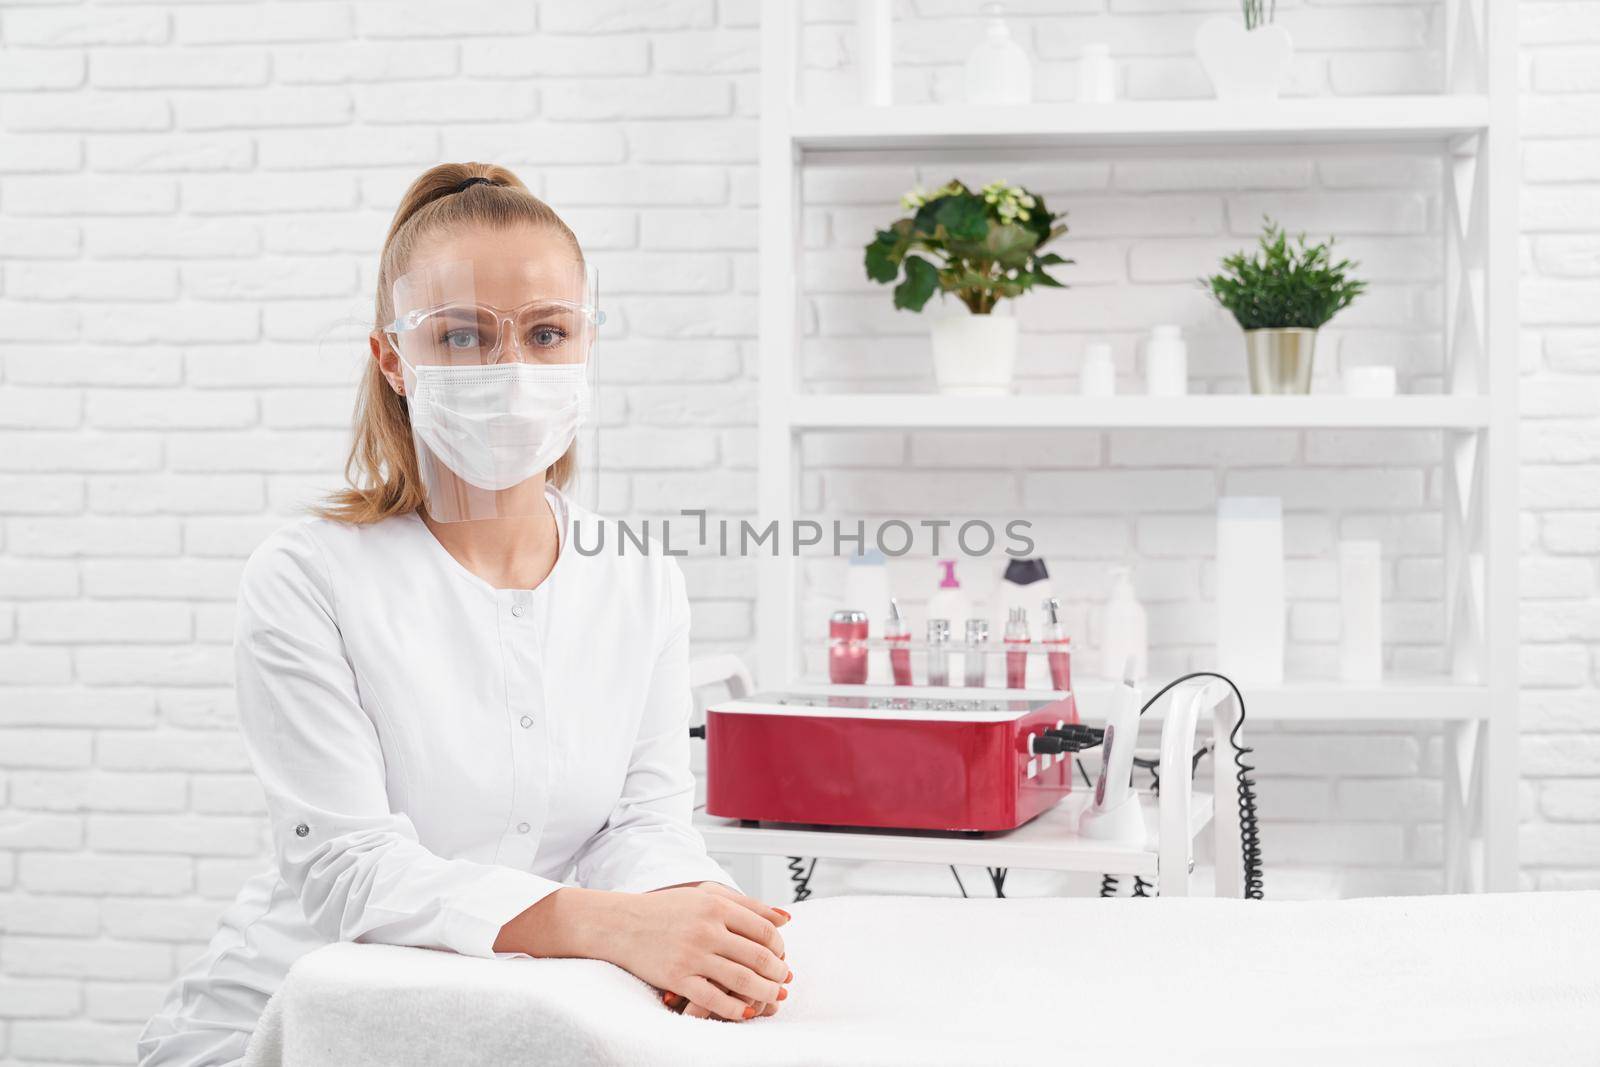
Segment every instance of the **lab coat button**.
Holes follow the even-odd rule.
[[[517,825],[517,832],[521,834],[525,834],[529,832],[530,826],[528,823],[524,822]]]
[[[520,617],[524,614],[524,610],[521,604],[512,605],[511,614],[516,617]]]
[[[310,831],[308,825],[304,823],[300,823],[295,828],[295,832],[297,836],[302,838],[307,837]]]
[[[528,716],[523,716],[520,720],[520,725],[524,728],[530,728],[534,721]]]

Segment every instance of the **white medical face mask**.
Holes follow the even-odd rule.
[[[495,492],[519,484],[548,468],[569,449],[590,410],[590,389],[584,364],[532,364],[516,363],[477,366],[407,365],[414,377],[407,399],[413,433],[445,465],[466,482]]]

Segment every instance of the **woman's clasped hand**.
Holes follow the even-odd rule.
[[[666,1007],[690,1016],[738,1021],[775,1014],[793,978],[779,928],[790,920],[789,914],[712,881],[640,895],[639,919],[624,951],[639,964],[621,966],[661,989]]]
[[[596,959],[612,963],[662,991],[664,1004],[687,1015],[739,1021],[775,1013],[793,978],[778,928],[790,921],[790,914],[709,880],[640,893],[565,887],[547,896],[506,924],[494,946],[497,951],[522,951],[534,956]]]

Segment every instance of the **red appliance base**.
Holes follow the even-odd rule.
[[[715,816],[745,820],[840,826],[981,832],[1013,829],[1055,805],[1071,791],[1071,758],[1031,754],[1029,737],[1079,718],[1070,693],[1054,700],[976,696],[921,696],[929,690],[892,689],[877,697],[852,694],[762,695],[712,706],[707,711],[707,812]]]

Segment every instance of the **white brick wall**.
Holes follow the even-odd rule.
[[[570,220],[600,270],[612,315],[603,346],[610,505],[642,515],[694,504],[743,516],[754,506],[756,13],[755,1],[112,4],[6,2],[0,16],[0,1062],[122,1062],[166,981],[208,938],[217,914],[265,852],[259,797],[234,727],[228,646],[233,591],[243,557],[315,492],[336,482],[381,234],[407,180],[440,158],[508,163]],[[1136,558],[1162,670],[1204,661],[1212,504],[1224,492],[1282,493],[1289,515],[1292,666],[1314,672],[1332,665],[1333,543],[1342,535],[1384,540],[1390,669],[1425,672],[1440,663],[1439,478],[1430,434],[1241,434],[851,435],[806,443],[806,501],[830,516],[950,509],[1003,518],[1027,508],[1090,646],[1109,561]],[[1593,418],[1600,395],[1600,6],[1577,1],[1521,3],[1525,188],[1523,192],[1523,861],[1528,886],[1600,885],[1600,437]],[[1395,361],[1411,388],[1435,388],[1440,359],[1437,173],[1423,156],[1254,151],[1221,161],[1135,153],[966,169],[977,182],[1002,173],[1040,188],[1069,213],[1072,289],[1025,302],[1022,378],[1046,390],[1070,387],[1085,340],[1108,336],[1131,384],[1138,334],[1157,319],[1186,325],[1195,375],[1210,389],[1236,386],[1239,360],[1228,331],[1189,281],[1249,237],[1262,213],[1344,236],[1376,286],[1327,336],[1323,372],[1343,358]],[[1437,887],[1440,742],[1432,732],[1306,728],[1259,734],[1269,867],[1275,893],[1383,892]],[[942,181],[944,169],[816,170],[806,184],[806,377],[818,388],[925,388],[930,378],[922,325],[861,279],[858,248],[912,180]],[[1195,24],[1225,0],[1075,0],[1016,4],[1043,98],[1069,97],[1080,42],[1110,40],[1131,96],[1196,96],[1207,89],[1189,50]],[[1281,16],[1300,41],[1292,92],[1365,93],[1431,89],[1438,75],[1439,4],[1422,0],[1284,0]],[[975,5],[963,0],[902,2],[896,93],[905,102],[956,98]],[[688,560],[699,647],[749,649],[753,571],[747,561]],[[849,3],[813,4],[805,88],[815,99],[846,99],[855,87]],[[808,567],[809,618],[841,587],[838,566]],[[926,569],[896,573],[909,596],[927,588]],[[1013,453],[1039,457],[1037,472],[1017,473]]]

